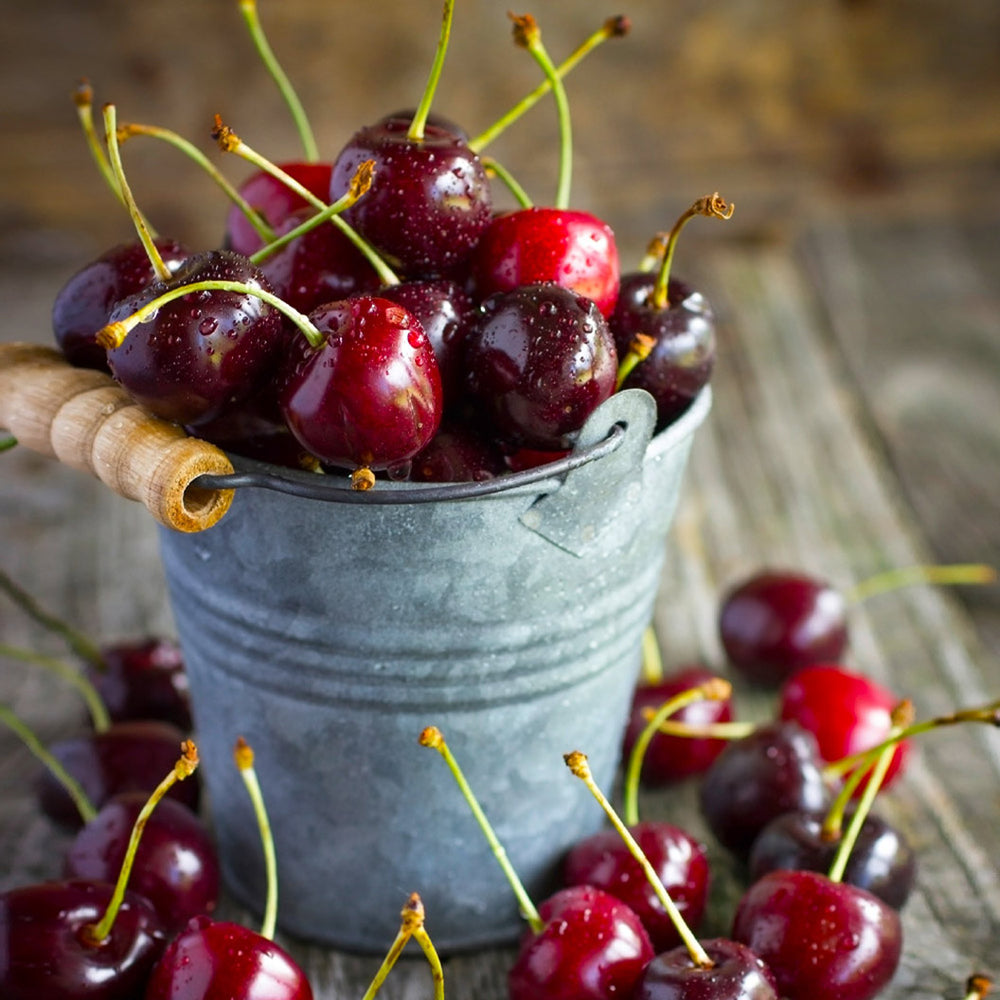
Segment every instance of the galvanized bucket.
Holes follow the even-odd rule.
[[[250,742],[274,829],[279,875],[279,926],[291,935],[352,951],[383,953],[398,930],[399,908],[413,890],[425,901],[429,934],[444,953],[512,942],[524,928],[513,894],[442,759],[416,742],[424,726],[440,727],[532,897],[539,901],[553,888],[559,860],[571,843],[603,826],[603,813],[561,758],[572,749],[587,752],[597,781],[609,790],[619,761],[622,733],[664,559],[665,543],[693,436],[711,406],[707,388],[680,420],[651,440],[655,406],[642,390],[618,392],[594,413],[565,462],[507,480],[439,487],[388,482],[365,495],[343,490],[334,477],[292,473],[234,459],[238,470],[233,508],[213,528],[191,535],[162,528],[162,556],[178,633],[186,656],[205,781],[228,889],[244,904],[259,910],[265,901],[262,854],[251,806],[232,762],[232,745],[241,734]]]

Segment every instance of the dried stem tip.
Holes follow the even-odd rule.
[[[196,744],[191,739],[182,741],[181,746],[182,755],[175,764],[175,771],[177,780],[183,780],[190,776],[196,769],[199,763],[199,756]]]
[[[254,766],[254,752],[243,736],[239,736],[236,741],[233,752],[234,760],[238,768],[242,771],[248,770]]]
[[[966,982],[966,1000],[981,1000],[992,990],[993,984],[992,979],[982,973],[977,973],[970,976]]]
[[[617,15],[607,19],[605,23],[605,30],[610,37],[624,37],[631,29],[631,21],[626,15]]]
[[[404,932],[411,934],[425,924],[425,910],[419,893],[413,892],[408,899],[401,911],[402,928]]]
[[[441,731],[435,726],[427,726],[420,734],[418,740],[421,746],[437,749],[444,743],[444,737]]]
[[[241,141],[232,129],[224,123],[220,115],[215,114],[211,136],[216,141],[223,152],[234,152],[241,146]]]
[[[692,207],[692,213],[727,220],[732,217],[735,207],[734,203],[728,203],[716,192],[697,200]]]
[[[574,775],[579,778],[586,781],[592,778],[587,755],[579,751],[574,751],[564,755],[564,761]]]
[[[529,49],[538,43],[541,33],[535,18],[531,14],[519,15],[508,12],[509,17],[513,23],[513,37],[516,44],[523,48]]]
[[[77,84],[72,93],[72,98],[75,105],[79,108],[87,108],[92,106],[93,102],[93,91],[88,79],[81,79]]]

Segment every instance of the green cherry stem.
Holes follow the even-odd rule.
[[[401,921],[399,930],[361,1000],[372,1000],[393,968],[404,949],[418,927],[422,927],[424,919],[424,908],[418,893],[412,893],[401,911]]]
[[[95,732],[100,733],[106,732],[110,725],[108,710],[94,686],[80,671],[58,659],[26,649],[0,642],[0,656],[41,667],[75,688],[85,702]]]
[[[440,958],[431,938],[422,922],[415,930],[413,936],[421,948],[430,967],[434,989],[434,1000],[444,1000],[445,995],[444,988],[444,974]]]
[[[0,453],[1,453],[11,450],[17,446],[18,442],[14,435],[6,434],[0,435]]]
[[[265,908],[260,930],[260,935],[268,939],[273,939],[276,926],[278,891],[276,856],[273,837],[265,804],[254,766],[254,754],[252,749],[243,737],[238,737],[233,751],[234,759],[252,803],[259,830],[265,860],[266,894]]]
[[[552,89],[551,81],[547,78],[531,92],[523,98],[491,126],[469,141],[469,148],[479,153],[533,106]],[[630,31],[630,23],[625,16],[616,16],[606,20],[598,30],[593,33],[572,53],[556,67],[557,74],[562,79],[591,51],[609,38],[622,37]]]
[[[756,724],[751,722],[721,722],[699,725],[678,722],[668,719],[659,724],[659,733],[687,738],[709,738],[727,740],[737,740],[749,735],[756,729]],[[641,713],[644,720],[648,721],[655,717],[656,711],[648,706]]]
[[[587,756],[581,752],[575,751],[564,756],[564,761],[573,774],[584,782],[624,841],[630,852],[642,868],[660,902],[666,910],[677,932],[685,945],[694,964],[703,969],[710,969],[715,965],[689,927],[674,903],[658,875],[629,830],[593,778]]]
[[[407,137],[410,141],[419,142],[424,138],[425,128],[442,70],[449,43],[454,10],[455,0],[445,0],[443,10],[442,23],[434,58],[425,88],[408,130]]]
[[[182,754],[171,771],[158,785],[140,811],[133,826],[127,848],[111,899],[100,921],[83,929],[83,939],[96,946],[102,944],[108,937],[122,903],[143,831],[151,814],[158,803],[174,784],[185,779],[195,772],[199,762],[197,748],[193,741],[187,740],[182,743]]]
[[[79,782],[65,768],[62,764],[44,745],[38,737],[13,711],[8,704],[0,703],[0,720],[20,738],[27,748],[52,774],[59,782],[71,798],[84,824],[88,823],[97,815],[97,811]]]
[[[483,156],[481,161],[487,173],[497,177],[508,189],[522,208],[532,208],[532,201],[522,186],[505,167],[493,158]]]
[[[4,571],[0,568],[0,590],[4,591],[10,599],[40,625],[60,636],[66,643],[74,654],[98,669],[105,669],[104,658],[98,646],[87,636],[56,617],[46,610]]]
[[[992,566],[981,564],[952,564],[948,565],[919,565],[887,570],[873,575],[850,588],[844,596],[849,603],[858,603],[872,596],[904,587],[922,584],[943,585],[974,585],[995,583],[997,579],[997,572]]]
[[[120,189],[121,195],[131,217],[140,241],[145,250],[156,277],[161,280],[169,280],[172,274],[164,262],[154,242],[152,233],[140,211],[127,181],[122,164],[117,134],[117,114],[114,104],[105,104],[103,114],[109,159]]]
[[[275,178],[301,197],[320,212],[327,210],[329,205],[276,165],[251,148],[216,115],[212,135],[223,152],[234,153]],[[333,215],[330,219],[366,258],[375,270],[384,286],[398,284],[400,279],[377,252],[357,231],[338,215]]]
[[[648,747],[662,725],[669,717],[688,705],[701,700],[723,700],[731,695],[732,685],[723,678],[712,678],[704,683],[681,692],[663,703],[654,713],[652,717],[636,739],[628,759],[623,787],[623,801],[622,810],[627,824],[634,825],[639,821],[638,794],[641,769]]]
[[[664,680],[664,671],[662,655],[655,626],[651,624],[644,631],[642,639],[641,674],[643,682],[648,685],[654,685]]]
[[[277,86],[290,112],[302,144],[306,161],[316,163],[319,159],[319,152],[312,129],[297,93],[273,52],[261,25],[255,0],[239,0],[240,10],[254,45],[267,70]]]
[[[533,932],[538,933],[543,929],[543,921],[509,859],[505,850],[479,804],[461,769],[450,750],[441,731],[437,727],[429,726],[421,732],[418,740],[421,746],[437,750],[445,761],[484,835],[495,857],[513,889],[522,914]]]
[[[700,198],[680,216],[666,237],[662,259],[650,300],[650,305],[655,309],[665,309],[670,305],[668,292],[670,272],[677,241],[681,231],[687,223],[696,216],[702,216],[727,220],[732,217],[735,206],[727,203],[717,193]]]
[[[567,96],[561,79],[542,41],[541,32],[535,19],[530,14],[522,15],[509,14],[514,26],[513,31],[516,44],[527,49],[541,68],[550,84],[557,108],[560,136],[560,158],[557,191],[553,205],[558,209],[567,209],[570,203],[570,191],[572,176],[573,143],[571,118]]]
[[[124,204],[120,187],[109,162],[106,151],[97,134],[93,118],[93,90],[87,80],[81,80],[73,91],[72,96],[82,130],[90,153],[99,172],[116,198]]]
[[[620,390],[622,386],[635,367],[647,358],[656,344],[656,338],[641,332],[634,335],[628,350],[619,363],[616,375],[616,391]]]

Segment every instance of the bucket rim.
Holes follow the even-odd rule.
[[[347,476],[326,475],[283,467],[233,454],[228,455],[236,471],[225,474],[201,474],[190,485],[205,490],[230,490],[240,488],[258,488],[309,499],[338,503],[389,505],[468,500],[543,485],[556,487],[562,477],[575,469],[606,456],[617,450],[625,440],[627,425],[617,421],[602,440],[586,446],[575,447],[563,457],[540,466],[481,481],[438,483],[417,483],[380,480],[375,487],[367,490],[353,489]],[[682,414],[650,440],[646,453],[664,454],[689,438],[704,420],[711,407],[712,396],[711,387],[706,384]]]

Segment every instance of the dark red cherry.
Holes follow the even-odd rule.
[[[152,971],[143,1000],[290,1000],[312,1000],[313,992],[305,974],[287,952],[271,940],[239,924],[213,920],[205,916],[193,918],[169,945]]]
[[[640,974],[654,954],[649,938],[639,919],[623,902],[601,890],[586,885],[560,890],[541,904],[538,911],[545,925],[539,933],[527,932],[521,942],[516,960],[508,973],[508,993],[511,1000],[611,1000],[616,997],[630,997]]]
[[[674,923],[657,896],[643,868],[633,856],[617,830],[603,830],[576,844],[563,860],[562,881],[567,885],[589,885],[607,892],[626,903],[640,919],[649,935],[655,951],[660,953],[682,942]],[[644,821],[630,827],[630,832],[649,861],[687,924],[695,928],[701,921],[707,901],[709,878],[709,866],[704,847],[682,829],[664,822]]]
[[[547,282],[555,282],[593,300],[604,317],[611,314],[618,296],[620,277],[620,263],[614,233],[606,223],[586,212],[546,207],[532,207],[496,216],[483,234],[470,261],[470,276],[476,297],[483,299],[495,293],[513,290],[519,286]]]
[[[495,445],[472,428],[456,422],[449,422],[442,425],[429,444],[416,455],[412,461],[406,479],[417,482],[477,482],[489,480],[507,471],[503,454]]]
[[[764,876],[750,887],[738,903],[732,930],[733,937],[749,946],[769,967],[776,980],[781,996],[790,1000],[871,1000],[891,981],[901,955],[902,931],[898,912],[877,897],[855,886],[833,882],[823,874],[805,871],[775,871]]]
[[[239,192],[270,226],[277,227],[292,213],[308,204],[305,199],[281,181],[262,170],[251,175],[239,188]],[[263,246],[263,242],[240,208],[235,205],[229,209],[223,246],[238,253],[248,256]],[[329,192],[332,164],[295,161],[279,164],[279,168],[317,197],[325,201]]]
[[[304,447],[323,462],[337,467],[383,469],[409,460],[428,444],[440,425],[443,407],[441,381],[433,349],[418,321],[407,310],[386,298],[359,296],[323,306],[310,316],[325,340],[315,349],[302,337],[297,337],[279,387],[279,402],[289,427]]]
[[[785,682],[780,691],[778,713],[780,718],[796,722],[815,736],[821,758],[825,761],[832,762],[872,748],[888,737],[893,727],[892,714],[900,699],[887,689],[869,677],[832,663],[816,663],[797,672]],[[882,788],[888,787],[903,771],[911,749],[910,741],[904,740],[897,745],[882,782]],[[866,779],[859,784],[858,795],[867,783]]]
[[[6,1000],[47,1000],[51,998],[72,998],[76,1000],[134,1000],[141,995],[149,975],[168,939],[151,904],[139,895],[127,891],[107,939],[96,944],[87,937],[87,929],[101,921],[115,890],[112,884],[75,880],[22,886],[0,894],[0,995]]]
[[[196,425],[215,418],[228,407],[252,394],[271,373],[283,341],[283,318],[278,309],[251,293],[214,290],[187,293],[160,307],[153,316],[131,329],[119,344],[108,349],[108,362],[115,377],[140,404],[158,417],[186,425]],[[110,318],[112,322],[124,320],[154,298],[187,284],[209,280],[233,281],[270,292],[270,285],[259,270],[243,256],[227,251],[210,251],[189,257],[169,282],[153,281],[141,292],[118,303]]]
[[[426,124],[422,140],[409,138],[409,121],[391,118],[358,130],[336,157],[328,197],[332,203],[346,193],[359,166],[366,160],[374,160],[374,181],[365,195],[343,214],[346,220],[395,267],[410,277],[438,275],[458,264],[473,250],[492,215],[492,196],[488,178],[477,154],[446,128]]]
[[[726,741],[718,738],[677,736],[659,733],[651,740],[645,753],[640,778],[645,785],[656,786],[677,782],[704,773],[726,745]],[[691,666],[674,672],[654,683],[641,683],[636,687],[624,740],[624,754],[630,754],[636,740],[649,722],[644,713],[647,709],[654,711],[670,699],[717,676],[712,670],[699,666]],[[717,700],[701,699],[675,712],[669,720],[693,726],[703,726],[733,721],[732,700],[727,698]]]
[[[894,908],[901,909],[912,891],[917,869],[916,853],[905,836],[885,820],[870,812],[865,818],[844,870],[843,881],[866,889]],[[809,870],[825,873],[829,871],[840,843],[840,836],[825,836],[823,814],[793,812],[777,817],[765,826],[755,840],[748,861],[749,874],[754,881],[773,870]],[[845,830],[853,813],[848,810],[842,822]]]
[[[191,917],[212,912],[218,900],[220,881],[219,865],[213,839],[207,827],[190,809],[174,799],[166,798],[158,803],[146,822],[129,880],[130,889],[151,902],[165,928],[170,934],[178,932]],[[120,872],[135,822],[148,799],[146,792],[116,795],[76,834],[64,857],[63,873],[66,878],[114,882]]]
[[[661,309],[652,303],[651,297],[657,279],[654,274],[632,273],[622,279],[620,293],[608,323],[615,337],[619,359],[625,359],[638,333],[654,338],[650,353],[632,369],[622,383],[622,388],[640,388],[650,392],[657,404],[657,431],[665,428],[684,412],[711,378],[716,356],[716,338],[714,313],[702,294],[680,281],[671,278],[668,287],[668,304]]]
[[[809,732],[793,722],[776,722],[757,727],[751,734],[728,744],[705,773],[699,785],[699,800],[702,813],[712,832],[722,845],[739,857],[746,859],[758,832],[777,815],[794,810],[819,812],[826,809],[828,796],[821,769],[822,765],[815,739]]]
[[[617,361],[613,340],[602,315],[591,299],[553,283],[526,285],[485,300],[465,339],[465,394],[482,416],[484,429],[503,445],[548,450],[566,449],[589,415],[614,391]]]
[[[79,782],[90,801],[99,809],[116,794],[135,791],[151,793],[174,767],[185,734],[169,723],[150,720],[137,720],[113,724],[103,733],[92,732],[54,742],[48,749],[70,774]],[[77,808],[63,786],[49,771],[41,773],[37,789],[40,807],[54,821],[71,829],[79,829],[83,824]],[[195,774],[174,786],[166,793],[196,812],[199,802],[199,777]]]
[[[718,624],[720,638],[729,661],[735,670],[757,683],[775,686],[810,663],[838,661],[847,645],[846,602],[840,593],[824,581],[799,572],[770,569],[756,573],[730,588],[721,601]]]
[[[152,719],[168,722],[186,732],[192,728],[189,686],[182,654],[176,641],[161,637],[147,637],[139,640],[118,642],[101,647],[102,667],[87,664],[86,675],[98,692],[113,721]]]
[[[156,277],[143,244],[136,242],[114,247],[87,265],[70,278],[57,294],[53,303],[52,325],[56,343],[71,365],[105,371],[109,370],[105,348],[97,344],[96,333],[107,323],[115,303],[145,288]],[[154,241],[166,266],[174,272],[192,252],[176,241],[162,238]]]
[[[451,119],[432,110],[427,115],[426,122],[453,135],[462,142],[468,142],[470,138],[468,131],[463,127]],[[416,112],[417,108],[408,108],[389,113],[378,120],[377,125],[382,125],[390,121],[400,121],[408,129]]]
[[[704,968],[695,964],[686,946],[680,946],[656,955],[643,972],[632,995],[632,1000],[777,1000],[779,994],[772,974],[763,961],[744,945],[729,939],[718,938],[699,942],[713,963],[712,968]]]

